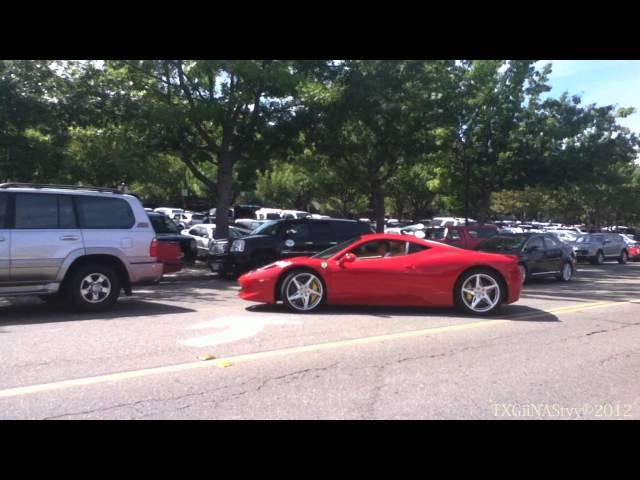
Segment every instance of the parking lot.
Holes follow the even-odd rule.
[[[109,313],[94,314],[57,310],[34,298],[0,299],[0,419],[222,419],[229,418],[260,419],[533,418],[640,418],[640,295],[640,264],[621,265],[610,261],[602,266],[582,265],[571,283],[535,279],[526,285],[520,300],[490,317],[465,316],[452,309],[329,307],[315,314],[291,314],[281,306],[260,305],[239,300],[237,282],[220,280],[203,268],[190,269],[164,278],[158,285],[137,288],[132,298],[122,298]]]

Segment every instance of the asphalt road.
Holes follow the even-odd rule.
[[[0,299],[0,419],[596,419],[640,419],[640,264],[608,263],[602,266],[582,265],[572,283],[565,284],[552,280],[538,280],[526,285],[521,300],[489,318],[467,317],[452,309],[383,308],[362,307],[328,308],[318,314],[290,314],[281,306],[263,306],[238,299],[238,285],[201,270],[190,270],[165,279],[158,285],[137,289],[133,298],[122,298],[108,314],[81,314],[53,309],[35,298]]]

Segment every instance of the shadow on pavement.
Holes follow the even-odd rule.
[[[29,301],[24,297],[5,306],[0,306],[0,328],[7,326],[51,323],[71,321],[98,320],[109,320],[123,318],[156,315],[168,315],[190,313],[196,310],[169,305],[146,302],[135,298],[119,300],[108,312],[77,312],[65,307],[52,307],[38,300]]]
[[[560,322],[556,316],[539,309],[520,305],[506,305],[497,313],[485,316],[465,315],[454,308],[446,307],[439,308],[427,307],[389,307],[365,306],[326,306],[313,315],[366,315],[381,318],[390,318],[401,316],[415,316],[456,318],[467,319],[471,321],[490,320],[502,320],[548,322]],[[271,305],[267,304],[246,306],[245,310],[256,313],[289,314],[293,313],[282,304]],[[301,313],[301,318],[306,314]]]

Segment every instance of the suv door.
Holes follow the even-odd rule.
[[[310,226],[308,221],[302,221],[296,222],[294,221],[286,224],[281,252],[282,258],[287,258],[299,256],[307,256],[315,253],[312,248]],[[289,233],[286,232],[296,232],[287,234]]]
[[[465,241],[460,227],[454,227],[451,226],[447,227],[448,231],[446,237],[445,242],[451,245],[461,248],[465,248]]]
[[[310,238],[307,244],[312,252],[319,252],[337,244],[336,233],[334,225],[330,222],[317,221],[315,222],[310,222],[311,231],[310,232]]]
[[[7,227],[8,215],[7,217],[9,195],[6,193],[0,193],[0,284],[9,282],[10,272],[10,256],[11,232]]]
[[[57,274],[66,258],[73,255],[80,255],[84,253],[84,243],[82,233],[78,227],[71,195],[43,193],[15,193],[15,214],[11,240],[11,283],[16,284],[36,284],[56,281]]]

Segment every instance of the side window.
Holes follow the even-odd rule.
[[[474,229],[469,229],[468,231],[468,235],[472,238],[477,238],[479,235],[478,230]]]
[[[534,236],[536,237],[533,237],[528,241],[526,246],[527,248],[536,247],[539,249],[544,249],[544,243],[542,237],[538,236]]]
[[[0,229],[5,227],[6,225],[6,217],[7,203],[8,195],[5,193],[0,193]]]
[[[409,242],[409,245],[407,254],[411,254],[420,252],[429,249],[429,247],[411,242]]]
[[[480,228],[477,233],[479,238],[490,238],[496,235],[497,233],[496,229],[490,228]]]
[[[451,240],[457,241],[461,239],[460,235],[457,229],[451,228],[449,228],[448,237]]]
[[[34,194],[20,193],[15,196],[16,202],[16,206],[15,229],[58,229],[58,196],[51,194]]]
[[[133,227],[135,223],[135,218],[129,205],[125,200],[113,198],[109,198],[86,196],[76,196],[75,199],[81,229],[129,229]]]
[[[188,232],[189,235],[195,236],[199,235],[199,231],[198,227],[191,228]]]
[[[544,242],[546,246],[546,248],[559,248],[563,245],[557,239],[551,236],[545,236],[544,238]]]
[[[323,240],[333,240],[335,235],[333,227],[330,223],[326,222],[311,223],[311,235],[313,239],[318,241]]]
[[[401,256],[405,254],[406,242],[383,240],[377,240],[373,241],[367,242],[353,249],[351,253],[357,256],[360,260],[377,259],[385,257]]]
[[[310,227],[308,223],[304,223],[296,223],[290,224],[288,229],[292,229],[296,231],[295,235],[289,237],[296,241],[305,241],[309,239],[310,235]]]

